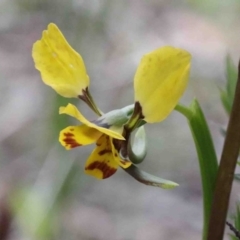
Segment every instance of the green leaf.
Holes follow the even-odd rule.
[[[237,69],[234,64],[230,56],[228,55],[226,59],[226,71],[227,77],[227,91],[230,102],[232,105],[234,97],[235,93],[236,86],[237,80]]]
[[[226,91],[222,90],[220,90],[220,95],[223,106],[224,107],[226,112],[229,114],[230,114],[232,105],[228,96],[228,93]]]
[[[234,219],[234,225],[235,227],[239,232],[240,228],[240,209],[239,204],[236,204],[236,213]]]
[[[131,165],[129,168],[125,169],[124,170],[130,175],[138,181],[144,184],[152,186],[159,187],[165,189],[171,189],[177,187],[178,185],[177,183],[167,180],[157,177],[146,172],[141,170],[134,165]]]
[[[238,231],[240,230],[240,210],[239,201],[236,205],[236,210],[235,214],[231,217],[234,221],[234,225],[233,223],[234,228]],[[231,229],[231,233],[229,234],[232,240],[237,240],[240,239],[236,237],[232,230]]]
[[[128,154],[129,158],[134,164],[138,164],[142,162],[146,156],[147,152],[147,148],[146,137],[144,126],[142,126],[138,128],[136,134],[135,134],[133,143],[132,145],[130,140],[128,146]]]
[[[193,100],[189,108],[181,105],[176,105],[175,109],[184,115],[188,119],[189,127],[190,127],[197,151],[200,170],[202,182],[203,195],[204,215],[204,220],[203,239],[206,239],[208,225],[213,197],[213,195],[218,168],[218,164],[215,150],[210,132],[205,117],[199,104],[197,100]]]
[[[233,62],[229,55],[226,58],[226,77],[227,81],[225,89],[220,90],[220,95],[222,103],[227,113],[230,114],[232,106],[235,93],[236,86],[237,80],[237,69],[233,63]]]

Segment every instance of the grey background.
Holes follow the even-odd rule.
[[[201,239],[202,221],[202,198],[201,183],[196,150],[185,118],[175,111],[163,123],[146,125],[148,141],[148,155],[140,167],[153,174],[179,183],[179,187],[173,190],[164,190],[143,185],[137,182],[120,169],[114,176],[101,182],[83,174],[84,163],[94,146],[88,146],[65,152],[58,142],[58,134],[61,129],[76,122],[68,117],[58,116],[58,108],[70,102],[76,104],[86,116],[92,119],[95,115],[80,101],[61,98],[51,89],[42,83],[39,73],[35,70],[31,54],[31,49],[34,42],[41,37],[41,33],[51,21],[57,24],[69,42],[83,56],[91,81],[90,90],[100,108],[106,112],[116,108],[120,108],[133,102],[133,77],[142,55],[161,46],[170,45],[183,48],[191,52],[193,58],[189,86],[180,102],[188,105],[194,97],[198,99],[207,118],[217,152],[219,157],[223,142],[219,129],[226,126],[228,118],[220,102],[219,87],[225,87],[225,54],[230,53],[235,63],[239,57],[240,17],[239,19],[240,1],[232,0],[219,1],[175,0],[123,1],[111,0],[73,0],[69,1],[59,0],[0,0],[0,129],[0,194],[1,206],[8,209],[12,223],[9,239],[13,240],[44,239],[118,240]],[[235,201],[238,197],[239,186],[235,183],[230,212],[234,211]]]

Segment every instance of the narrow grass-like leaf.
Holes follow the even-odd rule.
[[[233,62],[229,55],[226,58],[226,77],[227,81],[225,89],[220,90],[221,92],[221,100],[224,107],[227,113],[230,114],[233,102],[236,87],[237,79],[237,69],[233,63]]]
[[[230,56],[227,56],[226,60],[226,64],[227,82],[227,89],[228,95],[231,101],[231,105],[233,103],[235,92],[237,81],[237,69],[232,60]]]
[[[239,232],[240,228],[240,208],[239,204],[240,203],[236,204],[236,211],[234,225],[235,223],[235,227]]]
[[[232,106],[228,96],[228,93],[224,90],[220,89],[220,96],[222,103],[223,106],[226,112],[229,114],[231,110],[231,106]]]
[[[235,232],[238,231],[239,233],[240,227],[240,207],[238,202],[236,205],[236,211],[234,215],[233,214],[232,218],[234,221],[234,226],[231,226],[235,228],[236,229],[234,229],[235,234],[234,234],[231,232],[229,235],[231,239],[232,240],[236,240],[240,239],[235,235],[236,234],[239,234]],[[232,230],[230,225],[232,224],[229,221],[227,224],[230,228],[230,230]]]
[[[189,127],[190,127],[195,144],[198,156],[199,163],[202,182],[203,195],[204,215],[203,239],[206,239],[206,237],[211,208],[212,203],[215,184],[218,168],[217,158],[211,135],[204,115],[200,106],[197,100],[193,100],[193,101],[189,108],[179,105],[174,109],[180,112],[188,119]]]

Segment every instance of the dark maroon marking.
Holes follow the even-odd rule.
[[[140,120],[141,119],[145,119],[143,118],[145,117],[142,112],[142,107],[138,101],[136,102],[135,103],[133,115],[136,115],[134,114],[139,115]]]
[[[119,153],[120,151],[122,151],[120,152],[125,154],[122,156],[127,157],[128,152],[127,151],[127,141],[123,140],[113,139],[112,143],[113,142],[114,149]],[[116,151],[115,153],[115,157],[117,157],[116,155]]]
[[[107,153],[112,153],[112,151],[107,149],[104,149],[98,152],[100,153],[97,153],[101,156]]]
[[[75,136],[73,135],[75,134],[70,133],[64,133],[64,136],[69,137]]]
[[[82,90],[82,95],[78,95],[78,98],[86,102],[87,103],[89,103],[89,99],[87,95],[88,91],[88,86],[87,88]]]
[[[74,134],[70,133],[64,133],[65,138],[62,140],[65,142],[66,146],[70,146],[70,148],[74,148],[80,146],[82,145],[78,143],[77,143],[75,139],[73,138]]]
[[[123,140],[113,139],[113,144],[114,148],[117,152],[117,153],[115,151],[115,157],[117,157],[117,154],[118,153],[121,151],[121,155],[122,157],[127,159],[128,155],[127,144],[128,144],[128,138],[126,138],[127,140]],[[121,160],[122,164],[125,164],[129,161],[126,161],[122,160],[122,162]]]
[[[116,168],[109,167],[106,163],[98,161],[94,161],[94,162],[89,165],[90,166],[85,167],[85,170],[92,170],[96,169],[100,170],[103,174],[103,179],[107,178],[113,175],[117,170]]]
[[[113,139],[112,142],[114,147],[117,151],[118,152],[119,152],[122,146],[124,141],[123,140]]]
[[[84,88],[86,89],[82,89],[82,94],[77,96],[79,97],[78,98],[82,100],[86,103],[87,103],[88,106],[95,111],[93,108],[92,103],[91,97],[92,98],[89,91],[88,87]],[[99,113],[101,117],[101,115],[103,114]]]

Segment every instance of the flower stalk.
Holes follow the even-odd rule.
[[[217,176],[211,213],[208,232],[207,240],[219,240],[223,239],[224,232],[227,213],[228,209],[229,199],[232,187],[232,181],[233,183],[235,169],[237,162],[240,146],[240,113],[239,109],[240,103],[240,63],[239,61],[238,70],[238,78],[237,83],[233,105],[227,130],[223,149],[219,168]]]

